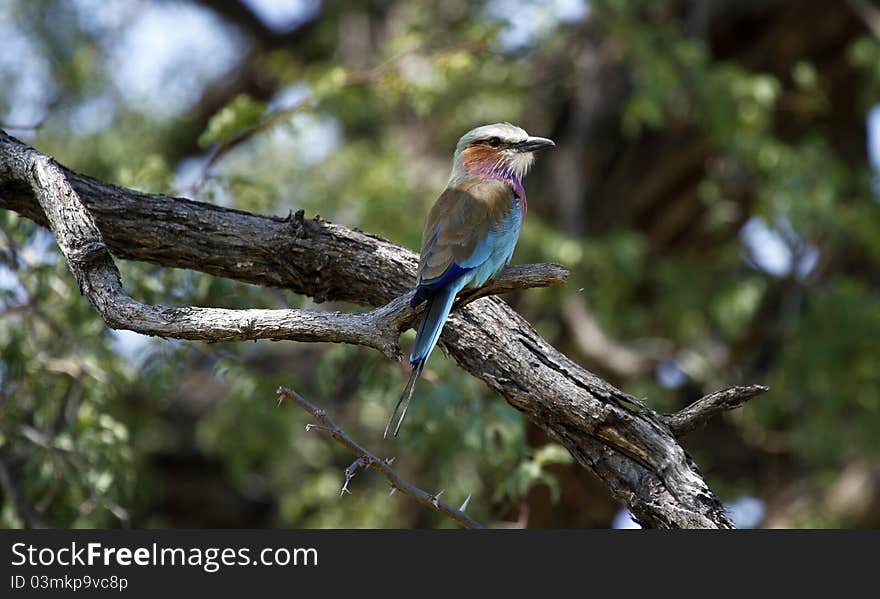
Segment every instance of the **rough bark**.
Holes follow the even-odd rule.
[[[318,219],[306,220],[301,212],[282,218],[256,215],[184,199],[142,193],[113,186],[66,169],[0,131],[0,208],[11,209],[43,225],[51,224],[59,237],[58,222],[64,222],[64,210],[43,198],[43,186],[56,183],[39,174],[48,164],[71,190],[58,198],[61,206],[71,193],[87,208],[106,246],[118,257],[195,270],[257,284],[285,288],[322,300],[344,300],[363,305],[382,306],[407,293],[414,284],[417,255],[381,238]],[[455,311],[444,331],[440,342],[462,368],[479,378],[566,447],[577,460],[604,480],[614,496],[646,526],[732,528],[732,523],[667,424],[667,419],[561,355],[501,299],[489,296]],[[58,239],[75,272],[103,251]],[[60,233],[95,237],[87,223]]]

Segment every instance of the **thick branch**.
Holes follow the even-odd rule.
[[[291,389],[283,387],[278,389],[279,400],[288,399],[293,401],[309,413],[319,422],[319,426],[309,425],[307,430],[313,427],[327,432],[331,437],[357,456],[356,461],[346,471],[346,481],[342,491],[347,490],[348,482],[360,468],[371,468],[381,473],[389,482],[393,488],[414,499],[423,505],[437,511],[454,520],[466,528],[483,528],[483,525],[472,518],[461,509],[457,509],[439,499],[439,493],[431,494],[413,485],[398,475],[390,466],[391,460],[383,459],[370,452],[349,437],[325,412]]]
[[[18,161],[27,168],[22,169],[16,164],[6,165],[27,172],[26,179],[45,214],[80,288],[110,327],[160,337],[208,341],[235,341],[263,339],[348,343],[372,347],[394,359],[401,354],[397,341],[401,330],[413,320],[417,311],[409,307],[409,294],[374,311],[358,314],[304,310],[229,309],[194,307],[177,308],[144,304],[133,299],[124,292],[119,273],[92,217],[68,181],[65,173],[54,160],[30,149],[22,148]],[[531,286],[546,286],[563,282],[569,273],[559,265],[535,265],[513,268],[477,295],[462,299],[464,304],[482,295]],[[0,159],[11,162],[17,154],[7,154]]]
[[[665,420],[672,431],[676,436],[682,436],[692,431],[720,413],[738,408],[750,399],[769,391],[769,387],[761,385],[750,385],[748,386],[736,386],[711,393],[692,403],[678,412],[664,416]]]
[[[524,319],[497,297],[489,297],[464,307],[452,315],[440,341],[460,366],[483,381],[559,441],[583,464],[605,481],[614,496],[645,525],[659,527],[733,527],[720,504],[661,416],[642,408],[639,402],[576,364],[550,346]],[[257,284],[287,288],[322,301],[329,299],[379,307],[412,290],[417,262],[415,254],[378,237],[317,219],[307,221],[300,212],[285,218],[259,216],[184,199],[145,194],[113,186],[58,167],[94,218],[105,242],[117,257],[146,261],[169,267],[187,268]],[[44,225],[48,221],[30,184],[26,158],[33,150],[0,132],[0,208],[12,209]],[[101,257],[101,247],[85,255]]]
[[[655,367],[657,359],[629,347],[606,335],[583,301],[576,297],[571,297],[562,304],[562,316],[567,325],[577,349],[587,358],[607,371],[625,379],[633,378],[651,371]]]

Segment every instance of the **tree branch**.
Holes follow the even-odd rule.
[[[880,9],[867,0],[848,0],[848,3],[853,12],[862,20],[868,30],[876,37],[880,38]]]
[[[738,408],[747,401],[770,390],[768,386],[761,385],[751,385],[747,386],[736,386],[711,393],[692,403],[678,412],[664,416],[669,427],[676,436],[682,436],[696,429],[718,414]]]
[[[562,318],[567,325],[576,348],[587,358],[602,369],[624,379],[629,379],[650,372],[656,365],[658,358],[636,350],[608,336],[602,329],[581,298],[572,296],[562,304]]]
[[[488,297],[456,310],[442,333],[440,342],[461,367],[481,380],[567,448],[576,460],[606,482],[612,494],[646,526],[730,528],[733,524],[662,417],[556,351],[525,320],[497,297]],[[89,275],[81,285],[117,285],[106,248],[120,258],[147,261],[168,267],[187,268],[260,285],[287,288],[321,301],[330,299],[380,307],[412,290],[418,261],[416,254],[378,237],[321,220],[306,220],[301,212],[284,218],[262,216],[188,200],[123,189],[65,169],[51,161],[78,199],[67,193],[57,199],[63,205],[84,204],[107,245],[80,244],[61,249],[76,264],[96,262],[101,267],[81,270],[108,274],[93,281]],[[0,131],[0,208],[11,209],[43,225],[63,219],[63,210],[54,209],[47,193],[33,188],[42,184],[32,170],[45,171],[50,159]],[[72,233],[96,237],[89,226],[73,227]],[[99,297],[108,290],[98,288],[92,295]]]
[[[264,339],[346,343],[373,347],[394,360],[402,355],[397,340],[403,328],[413,321],[418,312],[409,306],[410,293],[375,310],[360,314],[292,309],[280,310],[255,309],[237,310],[218,308],[153,306],[136,301],[124,292],[119,273],[97,226],[58,164],[52,159],[33,150],[23,150],[22,160],[27,166],[27,180],[45,215],[80,289],[111,328],[161,337],[215,342]],[[483,295],[532,286],[544,286],[563,283],[569,273],[560,266],[547,264],[513,268],[487,288],[462,300],[463,304]]]
[[[278,389],[279,403],[285,399],[291,400],[308,412],[319,422],[319,426],[307,425],[307,430],[314,428],[326,431],[331,437],[357,456],[355,462],[345,470],[346,480],[341,492],[347,491],[349,482],[360,469],[371,468],[381,473],[391,484],[392,488],[410,496],[423,505],[441,513],[457,522],[465,528],[484,528],[482,524],[473,519],[461,509],[457,509],[439,499],[440,493],[430,494],[401,478],[390,466],[391,460],[379,458],[349,437],[324,411],[308,401],[292,389],[282,387]]]

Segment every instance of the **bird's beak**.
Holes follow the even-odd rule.
[[[543,148],[555,146],[555,142],[549,139],[541,137],[528,137],[527,139],[516,144],[516,149],[521,152],[532,152]]]

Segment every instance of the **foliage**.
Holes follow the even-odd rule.
[[[561,313],[565,300],[582,297],[605,332],[672,366],[679,376],[670,382],[653,371],[615,382],[657,407],[672,409],[726,384],[767,382],[773,395],[756,400],[726,421],[746,453],[767,464],[781,454],[787,467],[756,473],[735,460],[714,459],[716,447],[694,447],[695,457],[727,499],[749,492],[771,501],[773,479],[807,479],[811,505],[795,521],[825,525],[848,524],[819,515],[822,494],[844,462],[878,459],[880,432],[880,313],[877,309],[880,213],[866,156],[838,137],[839,123],[862,126],[868,109],[880,99],[880,44],[874,36],[846,35],[842,68],[850,69],[851,104],[841,109],[828,66],[805,50],[780,69],[741,50],[723,55],[678,12],[682,3],[629,0],[593,0],[571,19],[552,14],[516,43],[509,37],[542,2],[370,2],[371,9],[324,1],[316,24],[278,48],[241,32],[199,2],[157,8],[146,2],[111,8],[89,1],[31,3],[19,0],[0,10],[0,25],[30,70],[0,61],[0,115],[47,117],[38,131],[13,132],[75,170],[128,186],[280,215],[299,209],[418,248],[424,215],[447,179],[451,151],[459,135],[476,124],[505,120],[525,124],[539,134],[565,133],[576,122],[584,56],[594,41],[625,76],[625,92],[613,111],[612,127],[580,142],[615,156],[662,139],[686,140],[701,157],[696,179],[671,190],[649,224],[638,220],[636,199],[603,197],[624,207],[614,220],[569,226],[553,204],[571,170],[550,168],[555,155],[542,156],[528,183],[530,209],[515,261],[562,261],[573,273],[569,289],[516,294],[511,300],[542,333],[579,361],[583,358]],[[571,458],[529,429],[521,416],[435,351],[401,437],[394,445],[378,443],[389,408],[406,378],[403,368],[366,349],[269,343],[207,345],[141,339],[108,331],[76,287],[48,234],[13,213],[1,212],[0,265],[0,457],[42,522],[58,526],[242,525],[308,527],[451,526],[450,522],[388,494],[384,479],[367,472],[352,482],[353,496],[337,497],[350,456],[316,433],[304,433],[305,416],[273,402],[275,387],[288,384],[327,409],[353,437],[396,456],[403,475],[454,502],[473,494],[468,512],[488,522],[508,517],[541,486],[560,503],[566,492],[556,474]],[[151,10],[213,15],[204,33],[236,47],[236,59],[221,74],[186,73],[161,91],[182,94],[190,101],[132,98],[119,73],[129,59],[122,41]],[[121,264],[125,286],[135,298],[151,303],[260,307],[311,306],[310,300],[287,293],[143,264]],[[238,509],[233,516],[174,477],[195,455]],[[691,195],[698,206],[678,244],[658,242],[657,221],[675,218],[678,198]],[[633,198],[650,193],[638,184],[677,166],[672,160],[657,173],[637,164],[620,177]],[[9,500],[3,503],[0,526],[25,525]],[[28,95],[21,72],[45,74],[40,92]],[[774,246],[782,267],[768,266],[754,238]],[[174,509],[174,503],[206,506],[200,518]],[[220,143],[229,148],[214,164],[205,159]],[[154,44],[139,48],[141,65],[149,63]],[[585,215],[596,202],[579,189]],[[211,52],[193,60],[210,66]]]

